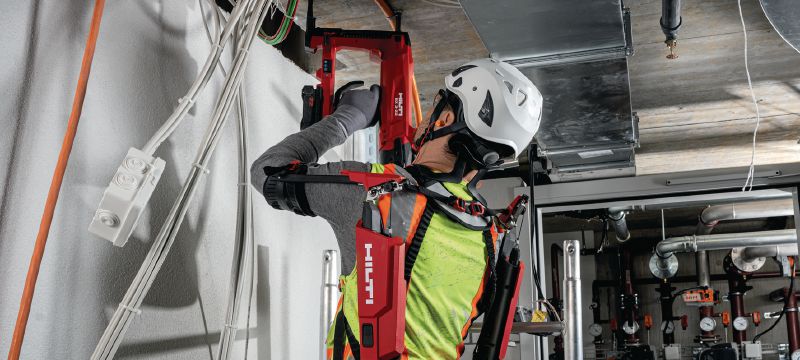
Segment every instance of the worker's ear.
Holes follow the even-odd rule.
[[[455,114],[450,110],[444,110],[446,111],[442,111],[435,123],[435,129],[437,129],[452,125],[455,121]]]

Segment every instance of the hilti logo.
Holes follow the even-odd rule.
[[[368,296],[365,300],[365,304],[374,304],[374,285],[372,276],[373,270],[373,265],[371,253],[372,244],[364,244],[365,252],[364,264],[365,284],[366,282],[365,290],[368,294]]]
[[[403,93],[401,92],[399,93],[398,93],[394,100],[394,115],[398,117],[402,117],[403,115],[403,103],[404,105],[403,97]]]

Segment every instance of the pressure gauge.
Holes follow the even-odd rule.
[[[601,336],[603,331],[602,327],[600,324],[594,323],[589,326],[589,327],[588,331],[591,336],[596,337]]]
[[[673,322],[672,321],[668,321],[666,322],[662,322],[661,327],[661,329],[662,333],[667,334],[671,334],[675,331],[675,326]]]
[[[795,350],[791,355],[790,359],[793,360],[800,360],[800,350]]]
[[[738,331],[743,331],[747,330],[748,322],[747,318],[743,317],[739,316],[741,317],[736,317],[733,321],[733,328]]]
[[[623,325],[622,328],[625,333],[629,335],[633,335],[634,334],[639,330],[639,326],[637,322],[633,321],[634,322],[630,322],[626,321]]]
[[[700,320],[699,326],[702,331],[706,331],[708,332],[713,331],[716,327],[716,322],[713,318],[709,317],[705,317]]]

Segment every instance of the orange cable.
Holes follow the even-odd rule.
[[[96,0],[91,26],[84,53],[77,88],[74,95],[73,104],[63,142],[51,183],[29,267],[21,300],[20,307],[8,355],[8,360],[15,360],[19,359],[38,275],[56,205],[74,140],[86,93],[86,89],[100,26],[105,0]]]
[[[419,126],[422,122],[422,112],[420,99],[415,76],[414,77],[412,73],[412,100],[414,107],[414,114],[416,119],[416,125]],[[384,0],[373,0],[379,7],[382,11],[384,15],[389,22],[392,30],[397,30],[396,25],[397,27],[394,11],[390,5]]]

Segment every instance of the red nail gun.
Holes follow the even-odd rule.
[[[306,34],[306,46],[311,52],[321,51],[322,63],[316,74],[321,83],[316,86],[305,86],[302,91],[303,103],[303,118],[301,122],[301,130],[312,125],[333,112],[342,92],[351,86],[364,84],[361,82],[352,82],[334,92],[335,83],[336,53],[340,49],[369,51],[374,62],[380,62],[381,68],[380,80],[381,96],[378,113],[380,121],[379,139],[380,163],[393,163],[403,166],[409,164],[412,159],[412,144],[415,129],[412,125],[410,99],[412,87],[413,63],[409,34],[401,31],[398,20],[397,31],[349,30],[334,28],[317,28],[313,14],[313,0],[309,0]]]

